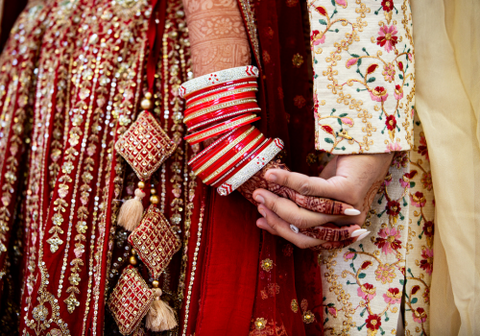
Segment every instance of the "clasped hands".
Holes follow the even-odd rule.
[[[326,166],[319,177],[311,177],[301,174],[279,169],[272,169],[265,172],[265,177],[268,181],[291,188],[302,195],[327,198],[346,203],[354,207],[342,215],[333,215],[318,213],[301,208],[291,200],[278,196],[264,189],[256,189],[252,197],[259,203],[258,210],[263,217],[259,218],[256,223],[258,227],[271,233],[282,237],[300,248],[330,249],[343,247],[368,236],[370,232],[361,228],[365,220],[375,196],[382,185],[394,155],[386,152],[386,154],[362,154],[335,156]]]

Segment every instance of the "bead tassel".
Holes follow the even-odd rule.
[[[142,218],[144,210],[142,200],[146,196],[142,189],[138,188],[135,191],[135,197],[127,201],[121,206],[118,218],[118,225],[123,226],[127,231],[132,231],[138,226]]]
[[[155,292],[155,298],[149,311],[146,318],[146,327],[152,331],[157,332],[169,330],[175,328],[178,324],[176,320],[175,314],[172,308],[165,302],[161,300],[162,292],[161,288],[154,288]]]

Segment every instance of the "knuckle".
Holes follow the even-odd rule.
[[[279,207],[278,204],[278,199],[270,199],[267,203],[267,207],[272,211],[276,213],[277,213]]]
[[[362,196],[358,189],[352,188],[350,193],[348,193],[348,196],[346,200],[348,204],[359,204],[362,200]]]
[[[301,215],[299,214],[295,214],[297,215],[293,215],[291,222],[300,229],[305,229],[309,227],[308,224],[308,220]]]
[[[278,225],[275,220],[270,220],[272,219],[268,220],[267,221],[272,230],[275,231],[276,234],[278,226]]]
[[[312,190],[312,186],[309,180],[306,180],[301,183],[299,187],[298,192],[303,195],[310,195],[310,194]]]
[[[283,172],[282,172],[278,175],[280,175],[279,183],[282,185],[287,186],[289,186],[290,181],[289,174],[283,174]]]

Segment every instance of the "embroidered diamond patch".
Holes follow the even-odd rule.
[[[130,235],[128,240],[135,250],[138,256],[148,268],[153,278],[158,279],[165,268],[169,263],[173,256],[180,248],[180,242],[172,230],[170,225],[161,212],[156,206],[151,205],[148,209],[140,224]]]
[[[150,289],[144,280],[138,272],[133,266],[129,265],[123,272],[109,299],[108,305],[119,328],[119,331],[124,335],[131,334],[137,327],[150,308],[154,297],[154,291]]]
[[[126,160],[135,172],[140,180],[144,181],[149,179],[151,176],[160,166],[173,152],[176,146],[175,144],[162,129],[151,113],[147,111],[143,111],[136,120],[115,144],[115,148],[120,155]]]

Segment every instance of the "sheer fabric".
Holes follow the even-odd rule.
[[[431,295],[431,335],[477,335],[480,331],[480,322],[478,318],[480,311],[480,251],[478,247],[480,236],[480,209],[478,193],[480,189],[480,156],[479,139],[480,87],[478,79],[480,75],[480,24],[478,20],[480,13],[480,3],[476,1],[447,1],[438,0],[429,2],[412,0],[417,67],[417,86],[416,91],[417,107],[428,141],[433,180],[435,187],[437,233],[434,246],[435,256]]]

